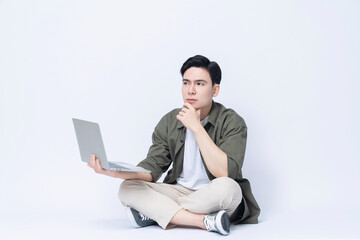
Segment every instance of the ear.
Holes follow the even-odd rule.
[[[220,89],[220,85],[219,84],[215,84],[213,87],[213,97],[216,97],[218,94]]]

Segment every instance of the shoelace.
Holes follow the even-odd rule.
[[[204,224],[206,227],[208,231],[216,230],[215,223],[215,219],[216,215],[206,215],[204,219]]]

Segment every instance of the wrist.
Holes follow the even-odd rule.
[[[110,170],[104,175],[110,176],[108,177],[119,178],[120,176],[119,177],[120,173],[119,171]]]
[[[199,123],[196,127],[194,127],[192,131],[195,136],[199,134],[200,134],[205,130],[203,126]]]

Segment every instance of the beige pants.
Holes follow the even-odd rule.
[[[138,180],[125,180],[120,186],[119,194],[118,195],[123,205],[135,209],[146,216],[154,220],[164,229],[165,229],[173,217],[179,210],[184,209],[194,213],[198,213],[207,214],[224,210],[231,216],[235,211],[242,199],[242,192],[240,187],[233,179],[225,177],[213,179],[207,186],[195,191],[181,186],[162,183],[155,183]]]

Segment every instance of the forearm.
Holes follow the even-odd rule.
[[[141,180],[151,182],[153,181],[153,179],[150,173],[136,172],[115,171],[114,171],[112,171],[111,175],[108,175],[115,178],[120,178],[126,180]]]
[[[227,156],[225,152],[224,152],[217,146],[215,144],[210,137],[203,127],[202,127],[197,130],[194,133],[196,140],[205,163],[208,169],[211,173],[213,175],[216,177],[223,177],[228,176],[228,167]]]

